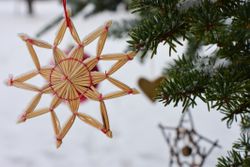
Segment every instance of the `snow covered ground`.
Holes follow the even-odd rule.
[[[171,106],[163,107],[162,103],[153,104],[142,94],[131,96],[127,96],[113,100],[107,101],[107,107],[109,115],[111,127],[113,131],[113,139],[109,139],[98,131],[77,120],[64,140],[63,144],[60,149],[55,149],[55,142],[49,115],[45,115],[18,125],[16,123],[17,118],[22,112],[35,94],[28,91],[7,87],[1,82],[0,89],[0,167],[66,167],[70,166],[75,167],[79,166],[92,167],[164,167],[168,166],[168,161],[169,151],[160,131],[157,126],[160,123],[172,126],[176,126],[181,115],[181,108],[174,108]],[[32,17],[26,16],[25,5],[21,2],[10,1],[0,2],[0,80],[3,81],[7,79],[9,74],[20,74],[35,68],[24,44],[17,36],[17,33],[24,32],[33,35],[43,26],[47,23],[55,16],[62,13],[62,9],[57,2],[39,2],[35,4],[36,15]],[[225,154],[227,149],[231,148],[231,143],[236,139],[239,133],[239,128],[235,125],[230,129],[227,129],[225,123],[220,121],[223,115],[216,111],[207,112],[206,105],[200,102],[198,107],[192,109],[192,113],[197,131],[205,136],[214,140],[218,139],[223,147],[222,149],[215,149],[208,158],[205,166],[210,167],[215,165],[217,157]],[[158,54],[154,59],[147,61],[143,64],[136,60],[128,63],[114,76],[132,87],[138,88],[138,81],[139,77],[144,77],[150,80],[157,78],[161,73],[163,68],[171,59],[167,54],[168,49],[160,46]],[[85,20],[82,19],[82,15],[74,19],[74,23],[81,36],[86,35],[94,29],[109,19],[116,20],[127,17],[132,17],[127,15],[122,10],[117,13],[112,13],[106,12]],[[108,39],[103,53],[112,53],[123,52],[127,45],[125,40],[118,40]],[[100,115],[98,103],[92,102],[82,104],[80,111],[88,113],[100,119]],[[39,50],[38,55],[44,65],[51,60],[51,54]],[[64,121],[69,115],[68,107],[64,105],[58,109],[60,112],[60,116]],[[56,29],[55,28],[41,38],[49,42],[53,40]],[[111,89],[108,84],[100,85],[100,91],[106,93]],[[90,55],[94,55],[95,51],[95,45],[90,45],[86,50]],[[41,102],[41,106],[48,106],[51,98],[46,96]],[[100,68],[102,72],[107,68],[107,64],[101,64]],[[70,43],[69,36],[64,44]]]

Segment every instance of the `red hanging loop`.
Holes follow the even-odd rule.
[[[66,21],[67,27],[69,27],[71,30],[71,23],[70,18],[67,11],[67,6],[66,8],[67,4],[66,0],[62,0],[64,11],[64,13]]]

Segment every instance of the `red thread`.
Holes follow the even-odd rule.
[[[84,47],[84,44],[80,44],[82,43],[78,44],[79,49],[80,48]]]
[[[127,54],[127,59],[130,60],[134,59],[132,58],[128,55]]]
[[[131,88],[130,90],[126,92],[129,94],[132,94],[133,92],[133,90]]]
[[[61,137],[60,139],[59,136],[56,136],[56,140],[59,142],[63,142],[62,141]]]
[[[66,22],[68,28],[69,27],[70,30],[72,26],[71,24],[71,21],[67,11],[67,6],[66,8],[67,3],[66,0],[61,0],[63,1],[63,5]]]
[[[98,98],[101,102],[103,99],[103,95],[101,93]]]
[[[25,113],[21,115],[19,120],[22,122],[25,122],[27,120],[26,115],[27,117],[26,113]]]
[[[89,72],[89,76],[90,82],[89,87],[93,86],[94,84],[93,85],[93,80],[91,75],[91,71],[90,70],[86,64],[82,62],[80,62],[88,71]]]
[[[93,86],[94,84],[93,85],[93,80],[91,75],[89,75],[90,82],[89,87]]]
[[[109,30],[109,26],[107,24],[105,27],[106,32],[107,31]]]
[[[106,78],[109,78],[109,74],[106,70],[105,73]]]
[[[26,42],[33,44],[34,42],[32,39],[28,38],[27,37]]]
[[[88,98],[87,97],[83,95],[86,93],[87,93],[90,88],[88,88],[83,92],[82,93],[78,91],[79,97],[80,100],[84,98]]]
[[[68,77],[67,76],[63,76],[61,79],[61,80],[65,81],[63,80],[68,80]]]
[[[13,76],[11,75],[9,75],[9,80],[8,78],[7,84],[8,86],[12,86],[13,84]]]
[[[106,134],[109,130],[105,128],[102,128],[101,131]]]
[[[54,45],[53,48],[53,50],[57,49],[57,45]]]
[[[79,99],[85,98],[84,94],[86,93],[88,89],[86,90],[82,93],[78,92],[79,96]]]

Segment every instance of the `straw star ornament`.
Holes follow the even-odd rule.
[[[37,92],[37,95],[33,99],[25,111],[18,120],[18,123],[24,122],[29,119],[49,113],[52,121],[54,132],[56,136],[57,149],[61,145],[63,139],[72,126],[76,118],[77,118],[101,131],[109,137],[112,137],[112,133],[110,129],[106,107],[104,101],[130,94],[138,94],[137,90],[129,87],[111,76],[114,73],[129,61],[135,57],[136,52],[130,52],[123,54],[101,54],[107,37],[109,27],[111,26],[111,21],[109,21],[90,34],[82,40],[80,39],[66,8],[66,1],[63,1],[64,5],[65,17],[61,24],[57,34],[52,45],[46,42],[36,39],[31,38],[25,34],[19,34],[20,37],[26,44],[33,61],[36,69],[15,78],[11,77],[8,81],[8,85],[28,90]],[[100,110],[102,118],[101,122],[90,116],[79,111],[80,100],[83,96],[91,100],[100,102]],[[33,46],[52,50],[55,63],[54,67],[41,66],[36,52]],[[62,40],[68,27],[72,37],[77,44],[67,56],[59,47],[58,47]],[[68,104],[72,114],[62,127],[55,110],[64,100]],[[98,92],[94,86],[107,79],[112,84],[120,90],[104,95]],[[97,56],[84,59],[84,48],[97,38],[98,40],[96,55]],[[99,61],[115,61],[112,67],[104,73],[91,70],[98,64]],[[53,94],[53,100],[48,107],[37,109],[36,108],[43,94]],[[38,75],[42,76],[46,80],[46,84],[41,88],[25,82]]]

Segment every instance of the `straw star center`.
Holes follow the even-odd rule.
[[[49,80],[53,93],[59,98],[63,100],[71,101],[79,99],[86,93],[86,89],[85,91],[77,89],[77,87],[84,87],[88,88],[92,86],[92,79],[90,71],[85,64],[81,61],[77,59],[71,58],[66,58],[61,61],[52,68],[50,75],[50,80]],[[72,94],[66,92],[78,92]]]

